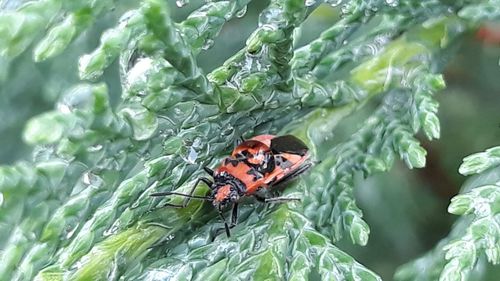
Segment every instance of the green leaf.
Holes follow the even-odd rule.
[[[72,127],[75,121],[71,115],[60,112],[54,112],[49,112],[39,116],[32,119],[27,123],[24,135],[24,139],[27,143],[32,144],[47,144],[54,143],[61,139],[67,130]]]
[[[484,152],[479,153],[471,155],[463,159],[463,164],[459,167],[459,172],[464,175],[469,175],[473,174],[480,173],[490,168],[500,165],[500,147],[496,147],[488,149]]]
[[[133,107],[128,107],[124,109],[120,112],[130,123],[134,133],[134,139],[139,140],[145,140],[151,137],[155,132],[158,126],[158,123],[156,115],[144,108],[140,106]]]
[[[29,118],[22,137],[33,149],[33,158],[0,167],[0,276],[6,280],[276,280],[381,280],[380,276],[334,245],[343,236],[361,247],[369,243],[370,229],[356,198],[359,181],[374,174],[391,170],[397,154],[410,169],[426,166],[426,153],[417,136],[421,130],[429,140],[439,138],[441,132],[435,95],[445,87],[442,70],[458,43],[482,21],[499,18],[498,0],[470,1],[395,1],[345,1],[333,10],[319,3],[332,1],[274,0],[249,6],[260,9],[255,28],[227,29],[223,25],[247,25],[236,18],[244,15],[250,0],[200,2],[189,15],[160,0],[148,0],[132,2],[39,0],[31,2],[7,1],[0,12],[0,79],[6,80],[5,105],[19,98],[29,113],[5,120],[5,128]],[[311,169],[278,193],[285,197],[298,198],[302,201],[263,205],[250,199],[241,201],[238,221],[230,236],[216,235],[222,222],[210,202],[191,200],[185,208],[163,208],[164,203],[183,204],[184,196],[151,197],[151,193],[171,191],[188,193],[205,166],[214,169],[229,153],[238,139],[262,134],[294,134],[309,146]],[[500,262],[498,213],[500,209],[498,181],[478,184],[452,199],[449,211],[469,218],[459,220],[460,228],[427,257],[403,268],[396,277],[410,279],[430,268],[430,280],[466,279],[482,255],[493,264]],[[500,149],[494,148],[465,159],[459,171],[464,174],[494,172],[500,162]],[[224,36],[236,37],[249,35],[242,50],[214,55],[208,49],[225,44]],[[326,9],[335,19],[325,21],[326,28],[319,36],[315,21]],[[193,192],[197,196],[212,196],[212,187],[200,182]],[[29,87],[39,89],[34,97],[22,92]],[[76,84],[78,79],[97,80],[97,84]],[[361,121],[353,126],[347,125],[355,114]],[[33,57],[19,56],[33,47]],[[344,126],[352,127],[341,137],[337,136]],[[207,56],[218,63],[206,66]],[[30,84],[34,76],[46,81]],[[228,59],[219,65],[220,55]],[[78,73],[70,67],[78,65]]]
[[[400,268],[396,274],[396,279],[404,280],[428,278],[432,276],[441,280],[468,280],[471,272],[475,267],[482,255],[486,256],[488,261],[493,264],[500,263],[500,252],[498,246],[500,239],[500,221],[498,217],[500,200],[500,180],[498,168],[487,171],[483,170],[477,171],[478,176],[463,188],[468,191],[453,197],[447,211],[451,213],[463,216],[456,222],[449,236],[442,240],[436,248],[425,256]],[[473,165],[479,165],[479,159],[476,154],[463,159],[466,164],[472,159],[476,161]],[[417,273],[422,266],[432,269],[425,273]],[[489,149],[483,155],[495,150]],[[483,157],[483,161],[488,161],[488,157]]]

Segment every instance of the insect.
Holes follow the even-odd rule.
[[[186,207],[191,199],[198,199],[210,201],[217,210],[224,224],[226,235],[230,238],[230,229],[237,225],[238,203],[241,197],[253,196],[258,200],[265,203],[278,202],[284,202],[301,199],[296,198],[274,197],[269,197],[271,188],[283,183],[295,177],[305,171],[312,165],[309,160],[308,148],[302,141],[291,135],[278,136],[270,135],[259,135],[248,140],[244,140],[236,146],[231,155],[223,160],[220,166],[214,170],[204,167],[204,169],[213,179],[202,177],[197,180],[188,194],[173,192],[163,192],[150,194],[155,197],[162,196],[177,195],[186,197],[183,203],[179,205],[167,203],[165,206],[180,208]],[[208,185],[211,191],[208,196],[197,196],[193,194],[200,181]],[[223,215],[223,209],[232,205],[231,224],[229,226]]]

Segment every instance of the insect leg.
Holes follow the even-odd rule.
[[[229,230],[233,228],[237,225],[238,211],[238,203],[234,203],[232,210],[231,222],[229,226],[227,224],[222,214],[223,213],[219,213],[220,217],[223,219],[225,226],[224,228],[220,228],[216,229],[215,234],[213,240],[220,232],[225,231],[226,231],[227,237],[231,237],[230,236]]]
[[[231,223],[229,227],[230,229],[236,226],[237,222],[238,214],[238,203],[234,203],[232,210],[232,212]]]
[[[224,227],[226,234],[229,239],[230,235],[230,229],[224,217],[221,209],[219,209],[219,215],[223,221],[224,223]],[[218,232],[217,230],[216,233]]]

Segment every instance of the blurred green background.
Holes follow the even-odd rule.
[[[450,198],[457,193],[465,178],[458,174],[458,167],[465,156],[499,144],[500,136],[500,41],[485,43],[474,33],[468,34],[459,47],[444,71],[448,88],[437,96],[440,103],[439,115],[442,128],[441,139],[430,143],[419,137],[428,152],[427,168],[410,171],[399,162],[390,173],[378,175],[367,180],[359,179],[357,197],[371,230],[370,242],[367,247],[352,246],[349,241],[341,241],[339,247],[352,254],[359,261],[379,274],[385,279],[391,279],[396,267],[417,257],[431,248],[448,233],[455,218],[446,211]],[[124,11],[135,6],[133,1],[123,1],[119,8],[103,16],[93,28],[82,35],[60,56],[42,63],[34,63],[31,57],[32,50],[28,50],[12,61],[0,58],[0,165],[10,164],[22,159],[29,161],[32,149],[22,142],[22,131],[25,123],[31,117],[56,106],[57,98],[72,85],[79,82],[77,71],[78,57],[93,50],[97,46],[100,34],[106,29],[112,27]],[[203,69],[208,72],[223,63],[228,57],[244,46],[246,38],[256,28],[258,13],[267,5],[267,1],[256,1],[248,7],[247,14],[225,26],[214,46],[200,55],[199,62]],[[312,14],[305,24],[297,44],[303,45],[337,20],[339,11],[324,4]],[[117,103],[120,97],[120,82],[117,62],[107,70],[103,77],[109,87],[112,102]],[[345,139],[358,127],[364,115],[360,114],[351,118],[340,127],[336,135],[338,141]],[[182,8],[176,8],[174,1],[170,1],[175,21],[182,19],[190,12],[201,5],[202,1],[194,1]],[[485,23],[486,28],[500,32],[500,23]],[[500,269],[492,269],[487,280],[498,280],[493,276],[500,276]],[[7,2],[0,2],[2,9],[12,9]],[[385,225],[393,225],[390,230]]]

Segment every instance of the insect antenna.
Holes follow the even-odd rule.
[[[209,174],[209,175],[213,177],[214,175],[214,171],[211,169],[205,166],[203,168],[205,172]]]
[[[199,199],[203,200],[212,201],[213,199],[207,196],[199,196],[186,194],[174,192],[161,192],[157,193],[154,193],[150,194],[150,196],[155,197],[159,197],[172,195],[176,195],[185,197],[193,199]]]

